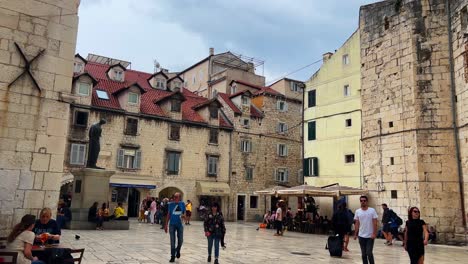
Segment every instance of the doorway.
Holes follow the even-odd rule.
[[[237,200],[237,220],[245,220],[245,195],[238,195]]]
[[[138,217],[139,213],[140,195],[140,191],[139,191],[135,188],[129,188],[128,205],[128,217]]]

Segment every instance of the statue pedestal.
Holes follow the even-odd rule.
[[[94,202],[98,202],[98,208],[101,207],[102,203],[109,203],[109,187],[110,177],[116,172],[98,169],[85,168],[80,170],[71,172],[74,176],[74,192],[72,198],[71,210],[72,214],[72,220],[70,223],[70,229],[95,229],[95,224],[88,221],[88,211]]]

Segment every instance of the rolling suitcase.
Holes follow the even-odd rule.
[[[327,243],[326,248],[327,249],[329,250],[330,256],[339,257],[343,256],[342,255],[343,249],[343,240],[341,237],[337,236],[329,236],[328,239]]]

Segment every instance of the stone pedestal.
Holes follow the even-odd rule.
[[[74,185],[72,204],[71,203],[72,220],[70,224],[70,229],[94,229],[96,224],[88,222],[88,211],[94,202],[98,202],[100,208],[103,202],[108,203],[109,195],[109,184],[110,178],[116,171],[111,171],[96,169],[85,168],[78,171],[71,172],[74,176]]]

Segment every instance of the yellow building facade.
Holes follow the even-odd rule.
[[[357,31],[334,53],[324,53],[323,58],[323,63],[321,67],[306,83],[304,107],[304,177],[305,181],[308,185],[321,186],[337,183],[348,186],[361,187],[361,156],[360,149],[361,127],[360,72],[360,41],[359,32]]]

